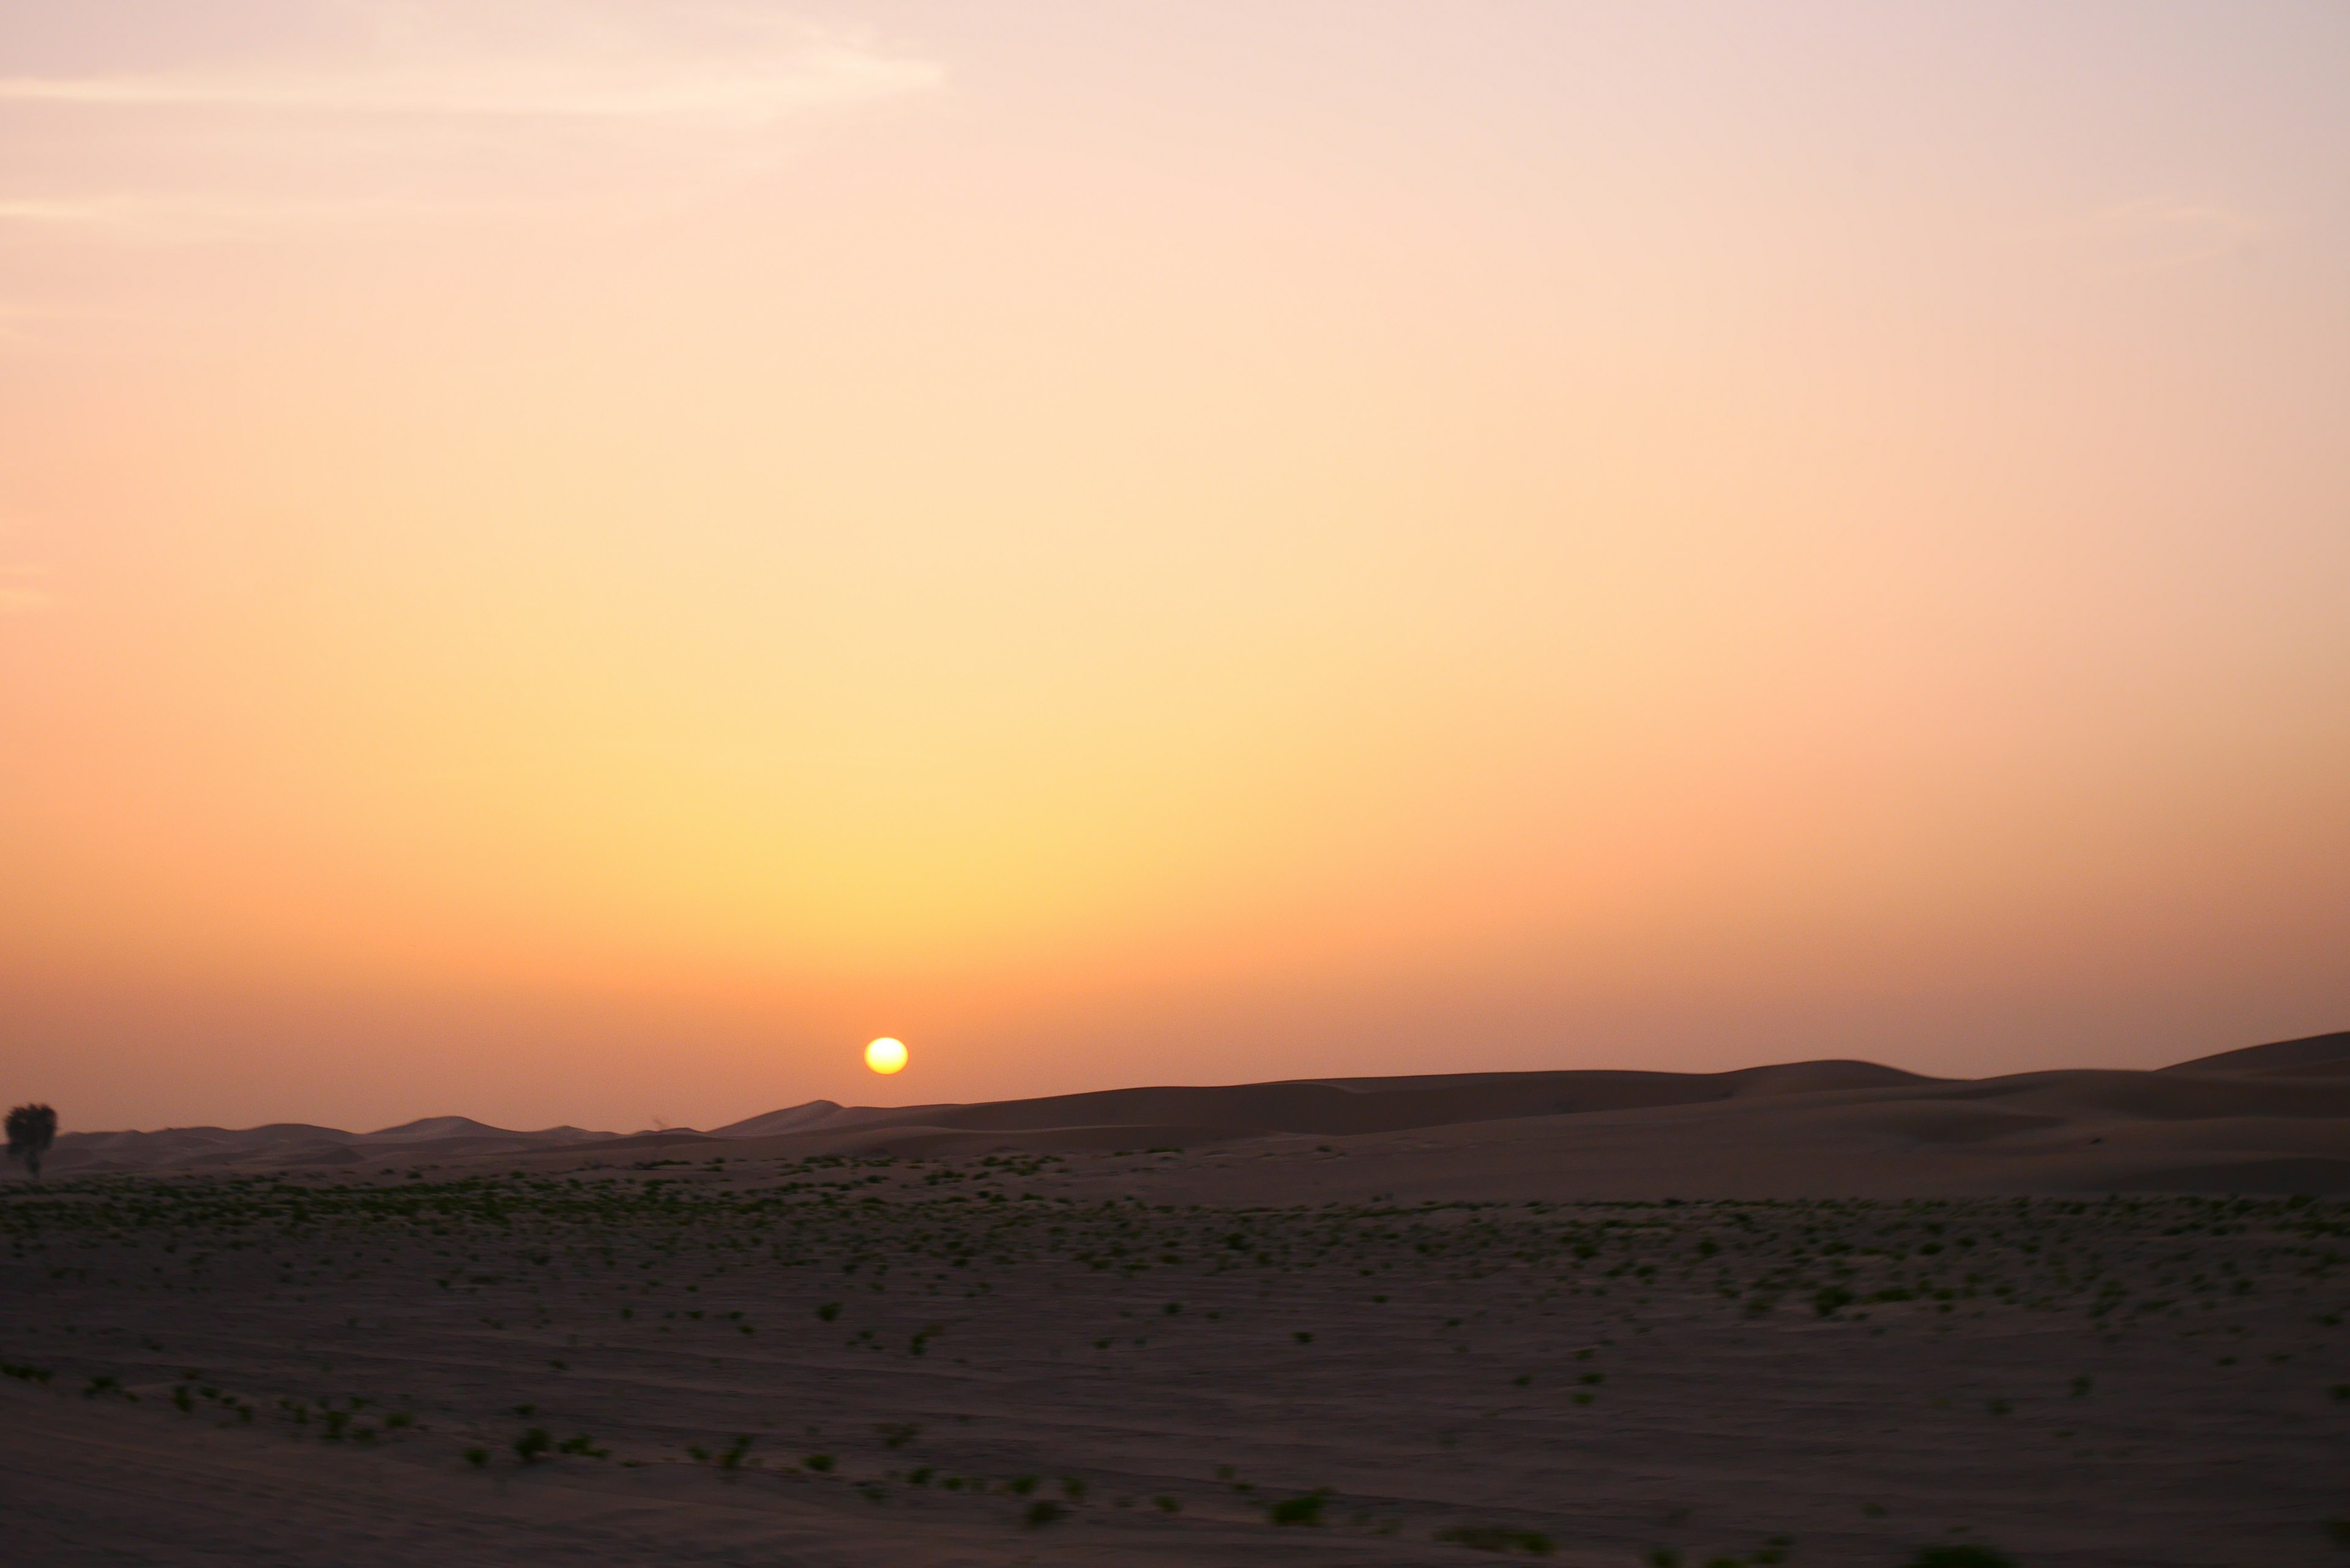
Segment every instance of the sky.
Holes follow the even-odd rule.
[[[2136,1065],[2350,1025],[2350,23],[2340,5],[1723,5],[568,0],[0,0],[0,1096],[55,1102],[68,1129],[298,1120],[363,1128],[448,1113],[513,1126],[711,1126],[813,1097],[899,1105],[1175,1082],[1586,1066],[1691,1070],[1853,1055],[1939,1075]],[[876,1079],[858,1054],[879,1033],[909,1043],[908,1070]]]

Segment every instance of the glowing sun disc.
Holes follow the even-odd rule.
[[[908,1062],[908,1052],[903,1044],[894,1038],[883,1037],[870,1042],[864,1051],[864,1060],[868,1068],[877,1074],[890,1075],[900,1071]]]

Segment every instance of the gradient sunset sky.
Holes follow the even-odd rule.
[[[1588,1065],[1702,1069],[1847,1054],[1944,1075],[2160,1062],[2350,1023],[2350,12],[2313,5],[767,4],[763,0],[0,0],[0,1097],[55,1101],[68,1128],[302,1120],[365,1127],[452,1112],[512,1126],[715,1124],[810,1097],[907,1104],[1166,1082]],[[858,1064],[875,1034],[904,1037],[913,1065],[885,1082]]]

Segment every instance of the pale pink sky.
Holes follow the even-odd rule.
[[[1707,1068],[1835,1054],[1949,1074],[2160,1061],[2350,1023],[2350,18],[2340,5],[876,5],[0,1],[0,1096],[54,1100],[70,1127],[302,1119],[367,1127],[453,1111],[516,1125],[717,1123],[797,1100],[986,1098],[1131,1083],[1552,1066]],[[906,1038],[914,1064],[885,1083],[857,1064],[876,1033]]]

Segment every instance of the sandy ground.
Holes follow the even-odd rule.
[[[332,1175],[100,1176],[0,1191],[0,1503],[7,1562],[50,1564],[1461,1563],[1908,1564],[1924,1545],[1986,1541],[2026,1564],[2264,1564],[2347,1561],[2327,1521],[2350,1516],[2350,1205],[2324,1198],[2073,1197],[1602,1203],[1389,1189],[1512,1186],[1565,1158],[1548,1117],[1436,1130],[1252,1139],[1176,1153],[1024,1147],[982,1153],[792,1152],[766,1141],[544,1152],[483,1168],[369,1167]],[[1641,1145],[1648,1117],[1697,1116],[1673,1146],[1728,1145],[1731,1103],[1623,1111],[1581,1151]],[[1853,1100],[1799,1106],[1834,1124]]]

